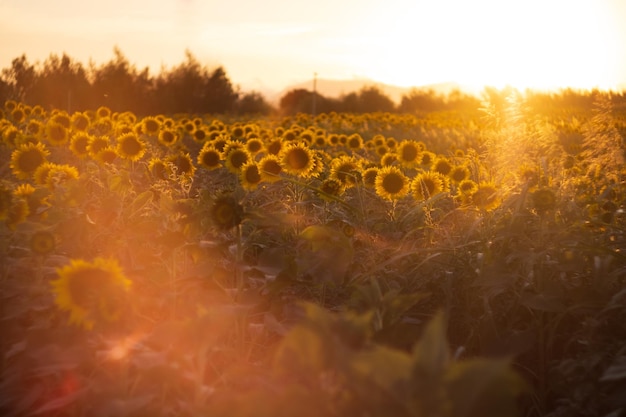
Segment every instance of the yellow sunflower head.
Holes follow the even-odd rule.
[[[408,167],[413,167],[419,163],[420,149],[417,143],[409,140],[405,140],[398,145],[395,151],[397,158],[398,162],[403,166]]]
[[[92,135],[91,135],[86,132],[82,131],[78,131],[72,135],[70,142],[70,149],[76,156],[80,158],[86,158],[89,154],[89,146],[93,139]]]
[[[338,180],[334,178],[326,178],[321,184],[319,188],[319,195],[323,200],[327,201],[331,201],[335,198],[332,197],[338,197],[342,195],[345,190],[344,185]]]
[[[61,146],[67,143],[69,139],[68,129],[61,124],[50,120],[46,125],[45,132],[45,136],[49,143],[56,146]]]
[[[128,293],[132,282],[126,278],[117,262],[112,259],[97,258],[90,262],[81,259],[72,260],[70,264],[57,270],[58,279],[51,281],[52,289],[55,299],[55,303],[59,309],[70,313],[70,322],[89,329],[93,328],[95,324],[103,324],[121,319],[127,307]]]
[[[153,179],[158,180],[166,180],[169,176],[169,170],[168,166],[162,159],[158,158],[152,158],[148,164],[148,171]]]
[[[453,168],[453,166],[447,158],[441,156],[436,158],[432,165],[431,170],[440,174],[444,176],[448,176]]]
[[[411,190],[415,199],[419,201],[427,200],[436,195],[444,191],[444,183],[440,174],[433,172],[424,172],[417,175],[413,180],[411,184]]]
[[[184,176],[193,177],[196,168],[194,165],[189,153],[178,152],[178,154],[172,155],[167,158],[167,162],[172,163],[175,170],[175,174],[179,176],[184,175]]]
[[[361,169],[360,162],[355,158],[347,156],[342,156],[332,160],[330,170],[330,176],[340,181],[346,188],[354,186],[361,182]]]
[[[269,154],[265,156],[260,160],[258,164],[261,177],[262,181],[265,182],[271,183],[279,181],[281,179],[280,175],[282,171],[282,166],[279,159],[276,155]]]
[[[138,137],[135,133],[129,133],[119,136],[116,150],[118,155],[123,158],[133,161],[137,161],[142,158],[146,151],[146,146],[145,142]]]
[[[91,135],[90,140],[87,146],[87,150],[89,155],[92,159],[95,159],[99,152],[111,145],[110,144],[108,137],[104,136],[97,136]]]
[[[239,174],[240,182],[243,188],[248,191],[254,191],[262,180],[257,163],[251,160],[247,162],[243,165]]]
[[[88,129],[91,122],[87,114],[81,112],[77,112],[72,115],[71,120],[71,127],[73,131],[78,132],[84,132]]]
[[[459,165],[453,167],[450,171],[448,175],[451,181],[458,184],[467,179],[469,179],[470,175],[470,171],[466,165]]]
[[[207,142],[203,147],[199,153],[197,159],[198,165],[202,167],[207,169],[212,170],[222,167],[222,157],[221,153]]]
[[[158,135],[158,139],[159,143],[160,143],[168,147],[169,147],[177,143],[180,137],[179,135],[175,130],[171,129],[161,129]]]
[[[38,167],[42,165],[45,161],[50,152],[45,147],[43,143],[38,142],[19,145],[17,149],[12,152],[10,164],[12,171],[17,178],[23,179],[27,179],[33,176]]]
[[[496,186],[490,182],[483,182],[478,185],[476,190],[471,194],[471,201],[473,205],[482,210],[487,211],[492,211],[500,205],[500,200]]]
[[[281,162],[284,171],[289,174],[304,177],[308,177],[315,164],[313,155],[310,149],[302,143],[291,143],[284,147],[280,154],[278,156]]]
[[[408,178],[399,168],[392,166],[387,166],[380,169],[375,179],[375,188],[377,195],[384,199],[391,200],[396,200],[401,198],[408,194],[410,182]]]
[[[238,174],[243,166],[252,159],[250,155],[244,147],[230,146],[225,151],[225,165],[230,172]]]

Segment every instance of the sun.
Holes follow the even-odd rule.
[[[605,2],[583,1],[579,2],[531,0],[514,4],[493,0],[481,0],[465,2],[447,0],[428,5],[407,1],[400,14],[388,16],[377,14],[377,22],[388,22],[372,36],[366,39],[372,52],[368,59],[359,62],[360,70],[372,78],[387,83],[406,87],[453,82],[470,89],[481,89],[485,86],[503,87],[508,85],[520,89],[555,89],[568,87],[586,89],[594,88],[609,89],[618,87],[621,59],[617,52],[626,46],[621,38],[613,9]]]

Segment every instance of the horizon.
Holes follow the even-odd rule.
[[[321,0],[315,4],[271,0],[262,5],[249,0],[237,0],[224,6],[211,1],[178,0],[154,6],[144,0],[132,2],[113,0],[106,5],[87,6],[76,0],[67,0],[51,4],[38,0],[26,2],[6,0],[0,3],[0,68],[9,68],[12,60],[24,54],[31,64],[42,63],[51,55],[66,55],[85,66],[92,62],[98,67],[113,59],[115,46],[138,71],[148,67],[151,77],[182,63],[187,50],[204,66],[210,69],[222,66],[232,83],[243,91],[256,91],[264,95],[281,93],[291,86],[317,80],[366,81],[405,88],[455,83],[468,90],[481,91],[486,86],[497,88],[512,87],[519,90],[556,91],[568,88],[579,90],[622,90],[626,88],[626,3],[618,0],[541,1],[509,1],[506,5],[494,0],[478,0],[469,4],[456,0],[438,2],[389,0],[383,7],[368,1],[357,7],[354,1],[336,2]]]

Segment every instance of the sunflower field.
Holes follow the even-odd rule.
[[[103,107],[71,113],[7,101],[0,110],[0,317],[1,323],[0,414],[8,416],[616,416],[626,412],[626,171],[626,110],[615,104],[611,94],[596,92],[592,109],[541,112],[531,108],[521,93],[511,94],[502,108],[487,102],[477,112],[434,112],[426,114],[330,113],[255,118],[185,114],[140,116]]]

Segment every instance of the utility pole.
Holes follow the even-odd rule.
[[[316,114],[316,100],[317,94],[316,90],[317,78],[317,74],[318,73],[314,72],[313,85],[313,90],[312,109],[312,113],[314,117]]]

